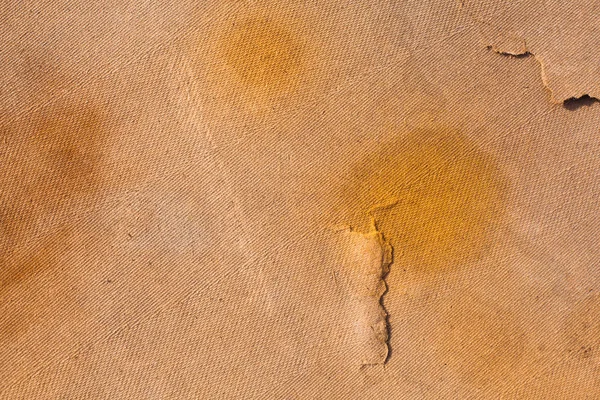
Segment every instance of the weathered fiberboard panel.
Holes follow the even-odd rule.
[[[598,2],[486,1],[201,1],[149,2],[60,0],[31,2],[4,1],[0,6],[0,82],[0,399],[501,399],[594,399],[600,397],[600,251],[599,247],[600,139]]]

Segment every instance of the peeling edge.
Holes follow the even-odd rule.
[[[571,97],[563,101],[564,108],[570,111],[574,111],[579,109],[583,107],[590,107],[595,103],[600,102],[600,99],[595,97],[585,94],[579,97]]]
[[[515,52],[503,50],[494,45],[489,44],[488,43],[487,48],[498,54],[515,58],[525,58],[533,55],[530,51],[526,49],[522,52]]]
[[[391,357],[392,351],[390,343],[391,335],[391,328],[389,320],[390,316],[384,304],[384,297],[388,291],[388,286],[386,278],[390,271],[391,266],[393,262],[393,247],[390,242],[386,240],[384,235],[374,226],[379,236],[380,244],[383,250],[381,264],[381,280],[384,286],[384,290],[378,300],[381,308],[385,316],[385,325],[386,333],[385,344],[387,348],[387,353],[385,358],[381,364],[386,364]]]
[[[474,22],[485,26],[495,30],[501,34],[508,37],[512,37],[522,42],[522,50],[518,51],[512,51],[504,49],[495,44],[486,41],[485,46],[490,50],[498,54],[515,58],[524,58],[533,56],[540,66],[540,72],[541,78],[544,88],[548,90],[551,103],[558,104],[571,111],[577,110],[583,106],[590,106],[596,102],[600,102],[600,99],[585,93],[576,94],[570,97],[561,99],[557,97],[550,84],[545,65],[540,55],[534,53],[528,46],[525,38],[517,35],[508,34],[491,24],[478,18],[470,12],[465,10],[465,0],[459,0],[459,6]],[[484,36],[482,32],[479,33]]]
[[[371,221],[371,226],[370,233],[373,233],[377,235],[379,243],[382,249],[381,270],[380,281],[382,282],[384,289],[378,300],[380,308],[385,316],[385,328],[386,332],[385,339],[385,344],[387,348],[387,352],[384,360],[380,364],[385,365],[391,357],[392,353],[392,349],[390,344],[391,334],[391,328],[389,320],[390,316],[384,304],[384,297],[388,291],[388,286],[386,278],[390,271],[391,266],[393,263],[393,247],[389,241],[388,242],[383,233],[378,229],[376,220],[372,213],[378,210],[392,208],[398,203],[398,199],[392,199],[390,202],[376,205],[367,211]],[[377,364],[362,364],[365,365],[379,365]]]
[[[599,102],[599,99],[588,94],[584,93],[564,99],[558,99],[550,84],[550,80],[546,72],[546,67],[542,58],[529,50],[526,45],[523,52],[517,52],[505,51],[492,44],[486,44],[487,48],[498,54],[515,58],[525,58],[531,56],[537,61],[540,66],[540,74],[543,86],[550,93],[550,103],[562,105],[567,109],[571,111],[581,108],[583,106],[590,106],[595,102]],[[522,43],[525,43],[524,38]]]
[[[356,230],[352,225],[341,225],[329,227],[332,232],[337,233],[346,232],[360,235],[366,238],[370,237],[376,240],[381,249],[381,257],[377,274],[377,284],[381,289],[376,292],[374,296],[358,296],[361,297],[371,297],[371,301],[375,301],[379,310],[379,314],[382,318],[384,325],[383,333],[375,333],[374,336],[377,341],[385,346],[385,354],[380,361],[370,362],[364,360],[360,361],[359,366],[360,371],[368,367],[384,366],[389,361],[392,353],[390,343],[391,330],[389,322],[389,314],[384,305],[384,297],[388,290],[386,279],[393,261],[393,247],[385,238],[384,234],[377,228],[375,219],[370,214],[374,210],[393,206],[395,202],[388,204],[373,207],[368,213],[371,220],[369,231]]]

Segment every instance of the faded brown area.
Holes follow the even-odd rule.
[[[0,298],[3,308],[0,325],[0,341],[8,340],[24,331],[41,317],[43,308],[50,304],[59,304],[70,291],[36,283],[42,274],[51,274],[53,282],[62,283],[68,263],[65,258],[73,243],[81,234],[79,225],[82,213],[93,205],[105,186],[103,164],[106,144],[111,133],[107,126],[108,111],[105,105],[82,93],[73,94],[70,99],[53,98],[53,91],[48,89],[45,98],[39,95],[31,104],[24,101],[20,115],[5,115],[1,125],[0,154],[2,169],[0,175]]]
[[[304,50],[305,45],[297,34],[292,33],[282,22],[269,17],[254,17],[233,22],[231,24],[219,40],[219,55],[239,80],[241,85],[271,92],[288,91],[293,89],[305,67]]]
[[[205,106],[209,115],[240,111],[245,115],[262,115],[300,98],[308,100],[321,73],[325,58],[315,22],[305,13],[297,13],[277,3],[268,5],[262,4],[239,4],[233,12],[229,10],[226,15],[215,20],[204,21],[201,14],[197,19],[199,30],[185,40],[185,53],[200,97],[206,102]]]

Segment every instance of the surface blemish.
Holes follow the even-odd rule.
[[[283,24],[269,17],[251,17],[232,22],[219,39],[219,55],[223,60],[226,66],[230,68],[241,85],[249,88],[277,92],[291,90],[302,72],[304,59],[304,45],[299,37],[292,32]]]
[[[430,274],[454,268],[477,259],[490,242],[494,228],[504,217],[507,187],[506,181],[492,156],[485,153],[458,131],[444,127],[420,129],[405,133],[399,132],[389,141],[360,161],[352,171],[352,176],[341,192],[342,212],[348,223],[360,230],[365,230],[374,221],[377,227],[388,239],[394,248],[395,253],[394,266],[420,274]]]

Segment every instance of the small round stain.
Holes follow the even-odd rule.
[[[282,92],[292,89],[297,82],[303,68],[304,47],[302,41],[283,24],[268,17],[254,17],[236,21],[231,24],[222,37],[219,46],[220,53],[224,62],[244,86],[277,92]]]

